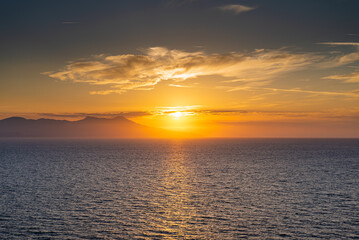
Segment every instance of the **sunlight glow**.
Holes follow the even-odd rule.
[[[175,112],[168,114],[176,118],[179,118],[183,116],[183,113],[181,112]]]

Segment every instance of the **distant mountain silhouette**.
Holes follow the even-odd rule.
[[[145,138],[178,137],[186,137],[186,134],[169,131],[161,129],[153,128],[138,124],[125,118],[125,117],[120,116],[111,119],[91,117],[87,117],[81,120],[74,121],[47,119],[27,119],[20,117],[12,117],[0,120],[0,137],[80,137],[87,138],[85,137],[94,138]]]

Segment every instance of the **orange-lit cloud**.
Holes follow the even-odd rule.
[[[190,79],[202,76],[215,76],[233,79],[234,81],[251,82],[257,82],[269,80],[283,73],[290,71],[297,70],[305,66],[312,64],[320,58],[312,54],[298,53],[291,53],[283,49],[277,50],[267,50],[261,49],[246,53],[233,52],[225,54],[208,54],[202,51],[194,52],[189,52],[178,50],[172,50],[162,47],[154,47],[146,50],[144,54],[140,55],[127,54],[108,56],[101,55],[92,60],[83,60],[69,63],[63,70],[57,72],[45,73],[49,76],[56,79],[100,85],[107,85],[108,89],[100,91],[90,92],[94,94],[122,93],[129,90],[150,90],[161,81],[172,80],[172,86],[185,86],[177,83]]]
[[[345,46],[358,46],[359,48],[359,43],[357,42],[324,42],[319,44],[330,45]]]
[[[317,95],[324,95],[335,96],[354,97],[359,97],[359,95],[358,90],[350,91],[326,91],[310,90],[306,90],[298,88],[287,89],[279,88],[274,88],[262,87],[259,89],[266,90],[267,90],[275,92],[284,92],[303,93]],[[241,87],[233,88],[229,87],[228,89],[230,89],[227,91],[234,91],[248,89],[255,89],[255,87]],[[339,78],[335,78],[335,76],[327,77],[327,79],[340,79],[340,76],[337,77]]]
[[[359,83],[359,71],[355,71],[353,72],[348,74],[338,75],[333,75],[325,77],[324,79],[343,80],[342,81],[349,83]]]

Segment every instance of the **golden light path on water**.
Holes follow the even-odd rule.
[[[143,235],[148,236],[150,231],[158,237],[166,239],[190,238],[201,239],[208,239],[210,231],[203,231],[205,226],[200,226],[197,214],[198,210],[198,199],[196,199],[197,192],[196,187],[194,170],[187,161],[185,149],[181,140],[174,140],[170,147],[168,154],[162,161],[162,168],[160,173],[161,177],[158,186],[154,186],[155,190],[152,199],[152,204],[157,211],[151,211],[146,215],[147,220],[146,224],[147,228],[144,229]]]

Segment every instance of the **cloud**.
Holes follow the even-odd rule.
[[[347,64],[355,62],[359,60],[359,50],[358,52],[354,52],[354,53],[347,54],[339,58],[338,62],[340,63],[338,64]]]
[[[147,111],[141,111],[119,112],[86,113],[84,112],[62,113],[32,113],[31,115],[34,117],[38,117],[68,119],[70,118],[77,119],[88,117],[111,118],[122,116],[129,118],[143,117],[147,116],[162,115],[172,114],[170,113],[179,112],[188,113],[188,115],[199,114],[221,115],[222,114],[232,114],[245,113],[249,112],[245,110],[229,109],[207,109],[200,105],[192,105],[190,106],[163,107],[158,107],[154,109]],[[13,115],[10,113],[4,113],[2,114]],[[16,115],[24,115],[22,112]]]
[[[245,87],[239,86],[241,87],[223,87],[221,88],[225,89],[230,92],[234,91],[245,90],[255,90],[253,89],[262,90],[266,90],[274,92],[285,92],[300,93],[318,95],[336,96],[351,97],[359,97],[359,92],[358,94],[357,90],[351,91],[350,92],[346,91],[340,92],[342,91],[326,91],[312,90],[308,90],[297,88],[292,88],[288,89],[278,88],[260,87],[252,86],[243,86]],[[343,79],[336,78],[332,75],[333,78],[326,77],[325,79],[332,79],[341,80]]]
[[[356,51],[336,57],[329,62],[324,63],[324,65],[330,66],[332,67],[344,65],[349,64],[355,62],[359,60],[359,43],[357,42],[325,42],[321,43],[318,43],[323,45],[340,46],[348,46],[355,47],[356,49]]]
[[[318,43],[320,44],[336,46],[348,46],[355,47],[356,51],[346,54],[337,57],[331,60],[331,64],[326,63],[332,67],[340,66],[353,63],[359,61],[359,42],[324,42],[322,43]],[[355,83],[359,82],[359,71],[355,71],[355,72],[339,75],[334,75],[323,77],[323,79],[340,80],[349,83]]]
[[[180,82],[202,76],[216,76],[229,79],[233,78],[239,81],[246,82],[265,81],[286,72],[300,69],[313,63],[320,58],[312,54],[300,53],[291,53],[282,49],[278,50],[267,50],[261,49],[246,53],[234,52],[223,54],[216,53],[208,54],[202,51],[190,52],[175,49],[171,50],[164,47],[153,47],[147,49],[140,55],[129,54],[111,55],[113,56],[98,55],[92,59],[82,60],[71,62],[60,71],[42,73],[56,79],[90,84],[108,86],[105,90],[91,92],[91,94],[98,94],[121,93],[131,90],[152,90],[159,82],[166,81],[171,81],[170,84],[178,84]]]
[[[333,75],[325,77],[324,78],[324,79],[341,80],[348,83],[359,83],[359,71],[356,71],[348,74],[338,75]]]
[[[341,46],[358,46],[359,48],[359,43],[357,42],[321,42],[323,43],[318,43],[321,44],[326,45]]]
[[[180,88],[189,88],[194,87],[189,85],[175,84],[169,84],[168,86]]]
[[[270,88],[262,88],[262,89],[274,91],[285,92],[291,92],[304,93],[320,95],[338,96],[355,97],[359,97],[359,93],[358,95],[356,92],[341,92],[325,91],[307,90],[300,89],[296,88],[290,89]]]
[[[231,114],[241,114],[242,118],[226,118],[218,119],[219,123],[227,124],[231,124],[256,123],[268,123],[279,124],[285,122],[322,122],[320,123],[329,122],[335,122],[339,123],[350,122],[354,121],[357,122],[359,121],[359,108],[354,108],[352,109],[337,109],[329,111],[271,111],[253,110],[249,110],[238,112],[233,111]],[[253,116],[257,116],[257,118],[252,118]],[[251,118],[246,118],[247,115]]]
[[[37,113],[34,115],[42,117],[59,118],[80,118],[91,117],[108,118],[112,118],[120,116],[129,117],[127,118],[135,117],[139,117],[151,115],[151,113],[142,111],[135,111],[131,112],[120,112],[90,113]]]
[[[221,10],[226,11],[231,11],[235,13],[235,14],[239,14],[245,12],[251,11],[255,9],[256,9],[256,7],[252,7],[239,4],[232,4],[228,5],[225,5],[220,7]]]

